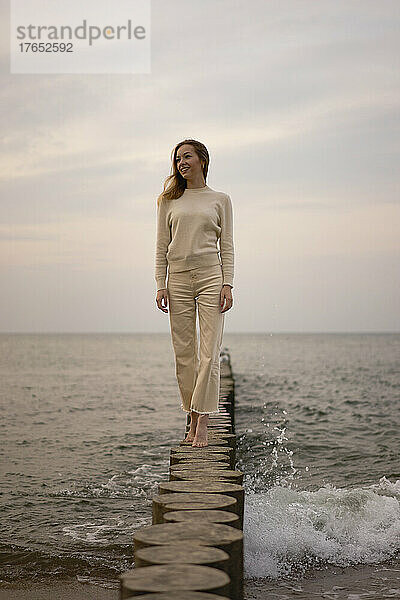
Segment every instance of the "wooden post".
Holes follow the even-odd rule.
[[[243,538],[244,500],[243,473],[236,469],[237,437],[235,431],[235,386],[232,373],[229,353],[223,348],[220,357],[220,381],[219,412],[210,414],[208,424],[208,445],[204,447],[193,447],[191,442],[179,441],[170,450],[169,463],[169,480],[160,482],[152,503],[152,525],[137,530],[134,535],[134,550],[135,568],[120,575],[120,599],[189,600],[243,600]],[[190,412],[186,417],[185,436],[190,426]]]
[[[178,493],[193,492],[209,494],[218,493],[232,496],[237,499],[238,510],[238,514],[241,521],[241,526],[243,529],[244,505],[244,488],[240,485],[219,481],[195,482],[197,481],[171,481],[169,482],[160,482],[158,485],[158,490],[160,494],[177,492]]]
[[[194,545],[191,543],[183,543],[160,546],[154,546],[138,549],[135,551],[135,567],[141,567],[164,564],[194,564],[216,568],[224,571],[228,573],[228,567],[229,555],[225,551],[215,547],[202,545]]]
[[[120,598],[123,600],[142,593],[149,594],[156,592],[175,592],[179,590],[214,592],[223,595],[229,593],[231,583],[228,574],[219,569],[191,564],[167,564],[147,567],[140,567],[126,572],[119,576],[120,582]]]
[[[158,494],[152,497],[152,524],[164,523],[164,514],[173,511],[186,511],[210,509],[232,512],[237,515],[238,509],[236,499],[231,496],[220,494],[186,494],[175,493],[171,494]]]
[[[194,467],[191,469],[174,470],[170,471],[170,476],[169,480],[174,481],[195,480],[202,479],[200,480],[210,479],[213,481],[227,481],[241,485],[243,481],[243,473],[236,470],[220,469],[210,466],[202,468]]]
[[[187,522],[158,524],[142,528],[134,534],[134,552],[141,548],[152,546],[167,545],[191,542],[193,546],[202,545],[217,547],[227,552],[229,556],[228,571],[231,581],[229,587],[230,597],[237,599],[243,599],[243,574],[241,566],[243,559],[243,531],[227,525],[214,523],[200,523],[192,521]],[[192,586],[185,589],[197,589]]]
[[[221,510],[215,510],[211,508],[206,510],[172,511],[163,514],[164,522],[185,522],[189,520],[193,520],[199,522],[205,522],[220,523],[232,526],[240,529],[240,521],[238,515],[232,512]]]

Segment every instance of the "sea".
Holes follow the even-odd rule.
[[[309,589],[308,598],[378,599],[400,597],[400,333],[294,333],[236,334],[225,332],[222,349],[230,354],[235,387],[237,451],[237,468],[244,473],[245,503],[244,528],[244,569],[246,598],[299,598],[302,590]],[[118,574],[133,567],[133,537],[136,530],[151,525],[152,498],[160,482],[168,480],[169,450],[184,437],[186,414],[181,410],[170,334],[53,334],[0,334],[1,488],[0,585],[24,580],[51,581],[67,577],[114,591],[119,587]]]

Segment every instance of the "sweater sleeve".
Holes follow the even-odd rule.
[[[167,262],[166,256],[169,244],[171,240],[171,233],[168,221],[168,216],[166,208],[166,201],[162,199],[157,207],[157,230],[156,239],[155,262],[155,278],[157,287],[157,291],[166,288]]]
[[[225,201],[223,203],[221,215],[220,251],[223,274],[223,285],[229,285],[233,288],[234,268],[234,253],[233,230],[233,212],[231,199],[229,195],[226,195]]]

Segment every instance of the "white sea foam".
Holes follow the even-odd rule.
[[[121,535],[122,530],[126,536],[132,534],[143,526],[148,526],[148,518],[136,516],[134,521],[126,520],[119,517],[108,517],[108,523],[97,521],[84,521],[80,523],[71,524],[67,525],[62,528],[63,534],[71,538],[76,542],[83,542],[90,545],[99,546],[103,545],[107,546],[113,543],[117,537]]]
[[[328,484],[315,491],[301,491],[277,485],[264,493],[246,496],[244,528],[245,555],[244,559],[245,577],[250,578],[270,577],[274,578],[290,576],[322,563],[346,566],[357,564],[378,563],[394,556],[400,551],[400,479],[393,483],[383,476],[378,483],[363,487],[343,489]]]

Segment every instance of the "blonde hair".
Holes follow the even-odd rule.
[[[196,153],[203,165],[202,169],[205,181],[206,181],[209,164],[209,152],[204,144],[194,139],[185,139],[176,145],[171,154],[172,165],[171,166],[171,174],[166,179],[164,183],[163,190],[157,199],[157,205],[159,205],[162,200],[169,200],[179,198],[185,190],[187,186],[186,181],[179,171],[176,164],[176,155],[179,148],[185,144],[190,144],[194,149]]]

